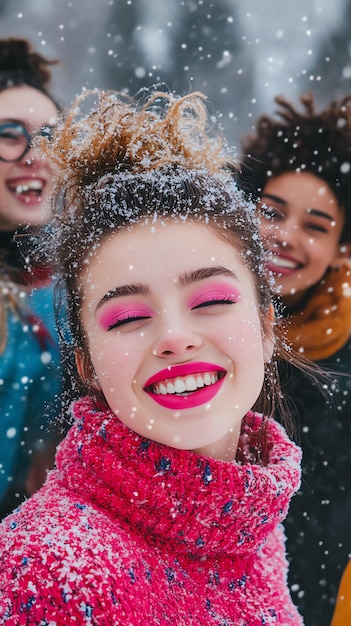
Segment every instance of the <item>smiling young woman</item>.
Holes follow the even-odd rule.
[[[264,272],[264,252],[258,235],[255,208],[237,188],[233,174],[235,163],[208,122],[207,111],[200,95],[151,94],[145,103],[126,100],[121,94],[93,92],[93,109],[86,115],[79,114],[87,99],[80,98],[50,143],[43,140],[45,152],[61,171],[56,193],[56,213],[48,243],[65,296],[77,364],[72,368],[72,425],[56,456],[57,468],[50,473],[46,485],[0,526],[0,612],[10,620],[67,624],[89,620],[90,624],[165,624],[301,626],[302,620],[292,603],[286,584],[286,558],[281,524],[299,480],[300,451],[271,416],[279,397],[275,367],[277,354],[285,355],[272,305],[270,287]]]
[[[334,192],[314,174],[307,171],[288,172],[269,179],[261,195],[259,206],[260,212],[260,230],[268,254],[267,267],[276,279],[277,288],[287,310],[291,315],[294,311],[303,309],[305,303],[309,298],[311,289],[322,280],[330,267],[340,259],[340,240],[344,225],[344,213]]]
[[[60,391],[58,343],[54,319],[51,269],[32,260],[26,242],[30,239],[28,228],[32,234],[49,221],[51,213],[49,199],[53,184],[53,174],[48,162],[34,151],[31,140],[37,135],[50,135],[58,117],[59,107],[46,89],[52,75],[48,68],[52,63],[33,50],[27,40],[11,38],[0,40],[0,376],[2,382],[0,389],[1,418],[0,423],[0,518],[8,513],[20,503],[22,499],[41,485],[46,475],[46,469],[52,465],[54,452],[53,435],[48,432],[49,415],[55,417],[59,412],[57,397]]]
[[[24,84],[0,90],[0,230],[14,232],[19,226],[44,224],[49,221],[50,215],[49,197],[53,184],[53,176],[46,159],[39,157],[31,147],[32,136],[46,132],[56,124],[58,113],[57,107],[49,97],[37,89]]]
[[[292,410],[298,429],[298,440],[303,449],[303,477],[302,486],[292,504],[286,523],[288,555],[291,561],[289,575],[292,594],[308,624],[329,626],[340,578],[351,551],[351,459],[349,445],[351,434],[351,381],[349,376],[351,365],[351,265],[349,259],[351,247],[351,97],[345,97],[317,111],[311,93],[300,98],[305,109],[301,112],[281,96],[276,99],[279,106],[277,117],[261,116],[256,123],[256,131],[242,140],[244,153],[242,184],[257,197],[258,216],[267,256],[266,269],[273,279],[287,322],[287,339],[295,349],[316,363],[331,376],[326,380],[325,395],[318,392],[313,384],[299,372],[284,365],[281,370],[282,385],[292,402]]]

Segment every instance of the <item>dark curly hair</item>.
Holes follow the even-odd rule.
[[[304,109],[301,113],[284,96],[277,96],[274,101],[280,106],[276,112],[277,118],[262,114],[258,119],[255,132],[242,137],[241,142],[243,153],[240,181],[243,188],[257,198],[266,185],[268,178],[278,176],[286,172],[303,171],[311,173],[325,181],[336,196],[345,216],[345,222],[340,241],[351,241],[351,95],[330,103],[324,110],[317,112],[313,95],[309,92],[299,97]]]
[[[49,88],[52,76],[49,66],[57,64],[59,60],[49,60],[33,49],[31,44],[28,40],[12,37],[0,39],[0,92],[10,88],[26,85],[32,87],[46,95],[55,105],[60,112],[62,107],[53,97],[50,93]]]

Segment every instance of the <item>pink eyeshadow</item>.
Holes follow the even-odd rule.
[[[240,299],[240,294],[239,290],[235,287],[225,282],[216,282],[209,285],[204,286],[194,292],[189,299],[188,304],[189,308],[192,308],[204,302],[211,300],[220,300],[224,299],[229,300],[236,302]]]
[[[103,311],[99,314],[97,320],[99,324],[102,328],[106,330],[118,320],[123,320],[128,318],[145,316],[146,317],[150,317],[153,315],[151,310],[147,307],[138,305],[123,306],[117,305],[112,303],[110,306],[104,307]]]

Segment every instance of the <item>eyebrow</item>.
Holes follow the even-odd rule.
[[[191,272],[185,272],[180,275],[177,282],[180,287],[186,287],[194,283],[216,276],[227,276],[237,280],[236,274],[227,268],[222,266],[214,266],[197,269]],[[96,307],[96,311],[98,311],[104,303],[112,299],[128,296],[139,295],[148,296],[151,292],[149,286],[143,283],[133,283],[131,284],[123,285],[108,291],[99,301]]]
[[[261,195],[261,200],[263,200],[263,198],[267,198],[269,199],[285,206],[287,205],[287,201],[286,201],[282,198],[273,194],[265,193]]]
[[[226,276],[237,279],[236,274],[227,268],[222,266],[214,266],[210,267],[201,268],[191,272],[186,272],[180,275],[178,279],[178,284],[182,287],[186,287],[194,283],[216,276]]]
[[[96,307],[96,311],[107,301],[112,299],[117,298],[134,295],[142,295],[146,296],[150,295],[150,290],[148,286],[142,283],[134,283],[120,286],[108,291],[99,301]]]
[[[306,214],[322,218],[328,220],[329,222],[333,222],[334,221],[334,217],[330,216],[329,214],[324,212],[319,209],[313,208],[310,208],[306,209]],[[266,193],[268,194],[262,194],[261,199],[262,200],[265,198],[269,199],[280,204],[284,206],[288,206],[288,202],[282,198],[273,194]]]
[[[319,209],[309,208],[306,212],[310,215],[312,215],[326,219],[331,222],[333,222],[335,218],[324,212]]]

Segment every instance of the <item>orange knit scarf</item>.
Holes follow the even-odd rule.
[[[312,291],[305,307],[300,311],[290,316],[287,326],[287,338],[295,350],[301,353],[307,358],[313,361],[325,359],[333,355],[346,344],[351,334],[351,267],[346,264],[336,269],[331,269],[324,278]]]

